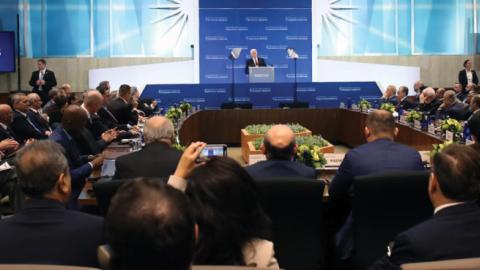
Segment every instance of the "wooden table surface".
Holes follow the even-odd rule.
[[[182,124],[179,131],[180,140],[183,145],[187,145],[191,142],[198,141],[214,144],[240,145],[240,130],[246,126],[252,124],[298,123],[311,130],[313,134],[322,136],[329,141],[335,144],[341,144],[351,147],[355,147],[366,143],[363,133],[367,114],[343,109],[285,109],[255,110],[208,110],[196,112],[188,117]],[[395,141],[411,146],[419,151],[430,151],[433,144],[443,143],[441,138],[403,124],[397,123],[396,126],[400,131]],[[130,152],[129,145],[124,145],[113,144],[104,151],[107,159],[115,159]],[[91,206],[97,205],[95,198],[91,193],[93,183],[87,182],[79,198],[79,204]],[[320,170],[321,178],[330,178],[335,174],[335,170],[324,171]],[[100,176],[100,170],[95,170],[92,176]]]

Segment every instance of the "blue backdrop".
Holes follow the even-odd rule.
[[[147,85],[142,94],[142,98],[149,97],[156,99],[160,107],[165,108],[183,101],[191,103],[194,106],[198,106],[202,109],[219,109],[222,103],[231,101],[230,96],[231,84],[201,84],[197,85]],[[361,99],[376,100],[381,96],[381,92],[375,82],[343,82],[341,83],[299,83],[298,88],[298,101],[308,101],[311,108],[338,108],[341,102],[347,103],[349,97],[354,103],[358,103]],[[293,98],[294,84],[290,83],[267,83],[263,84],[239,84],[235,86],[236,97],[235,102],[251,102],[254,108],[261,108],[265,109],[274,108],[278,108],[279,103],[292,102]]]
[[[248,78],[245,73],[245,65],[248,58],[250,49],[256,48],[260,56],[266,60],[267,64],[275,67],[275,82],[293,82],[295,78],[294,62],[287,57],[286,48],[295,48],[300,56],[297,65],[297,75],[298,81],[311,82],[312,61],[311,57],[312,51],[311,0],[286,1],[270,0],[265,1],[241,0],[222,1],[206,0],[200,0],[200,83],[228,83],[232,81],[232,62],[227,58],[232,48],[243,48],[242,52],[234,67],[235,81],[242,83],[247,82]]]

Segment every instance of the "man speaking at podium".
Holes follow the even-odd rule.
[[[250,53],[251,58],[247,60],[246,64],[245,73],[248,74],[249,74],[249,67],[266,67],[267,65],[264,59],[259,57],[256,49],[252,49],[251,48]]]

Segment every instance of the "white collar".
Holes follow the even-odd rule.
[[[434,215],[438,213],[440,211],[449,207],[455,206],[458,205],[467,203],[465,202],[454,202],[456,203],[451,203],[442,205],[437,207],[434,211]]]
[[[39,111],[35,109],[30,107],[29,110],[33,111],[35,113],[39,113]]]
[[[19,113],[25,117],[27,116],[27,114],[18,110],[14,110]]]
[[[123,100],[126,104],[128,104],[128,100],[127,102],[123,97],[119,96],[119,98]]]
[[[84,103],[82,103],[81,108],[83,108],[85,112],[86,112],[89,119],[91,118],[89,111],[85,108]]]
[[[8,128],[6,124],[5,126],[5,124],[0,122],[0,126],[5,130]]]

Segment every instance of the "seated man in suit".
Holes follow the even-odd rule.
[[[151,269],[153,265],[158,265],[162,269],[189,270],[195,249],[195,241],[198,236],[193,213],[184,194],[172,187],[161,182],[144,179],[137,179],[122,186],[115,195],[110,206],[106,220],[106,229],[109,242],[113,252],[110,264],[110,269]]]
[[[67,160],[63,155],[61,147],[53,141],[44,140],[34,142],[20,151],[17,156],[16,168],[18,181],[24,194],[28,197],[22,210],[11,217],[0,220],[0,264],[46,264],[67,265],[91,267],[98,267],[97,256],[97,247],[103,243],[103,218],[89,215],[75,211],[69,211],[65,209],[65,203],[69,200],[71,189],[71,182]]]
[[[118,123],[126,125],[127,124],[136,125],[138,120],[135,113],[133,113],[133,106],[129,103],[131,96],[131,87],[125,84],[121,85],[118,93],[118,97],[110,101],[108,105],[108,109],[114,116]]]
[[[97,114],[103,103],[103,98],[101,94],[95,90],[91,90],[93,91],[88,91],[85,95],[83,103],[80,107],[86,111],[88,119],[86,126],[82,133],[81,139],[77,142],[82,154],[97,154],[107,147],[111,142],[117,138],[118,132],[114,129],[109,129],[102,123]]]
[[[433,88],[429,87],[429,88],[424,89],[422,93],[419,98],[420,102],[419,103],[419,108],[418,106],[419,111],[423,112],[429,115],[434,115],[441,104],[441,102],[437,99],[435,90]]]
[[[469,120],[475,115],[479,112],[480,112],[480,95],[474,95],[471,100],[470,105],[469,103],[470,111],[469,109],[470,114],[468,120]]]
[[[28,113],[30,105],[28,98],[24,94],[18,93],[12,96],[12,104],[14,109],[13,116],[13,121],[11,125],[12,129],[15,133],[21,140],[25,141],[29,139],[47,139],[51,132],[42,129],[42,127],[35,125]]]
[[[468,126],[470,130],[472,139],[474,142],[474,144],[470,146],[480,153],[480,113],[476,112],[477,113],[472,114],[468,121]],[[480,99],[480,95],[478,98]]]
[[[396,94],[397,92],[396,87],[392,85],[389,85],[386,90],[384,94],[381,99],[381,102],[384,103],[390,103],[393,105],[397,105],[398,101]]]
[[[423,91],[423,90],[427,88],[427,87],[423,82],[419,80],[414,83],[414,87],[413,88],[416,94],[417,103],[419,100],[419,98]]]
[[[250,52],[250,56],[251,58],[247,60],[246,64],[245,73],[248,74],[249,74],[249,67],[266,67],[267,65],[264,59],[259,57],[258,58],[258,53],[256,49],[251,49]]]
[[[21,144],[25,142],[19,138],[14,132],[11,128],[10,126],[13,121],[13,112],[10,106],[6,104],[0,104],[0,140],[11,139],[16,140],[16,141]]]
[[[469,106],[457,100],[454,90],[450,90],[445,92],[443,102],[438,109],[436,113],[436,119],[444,119],[448,116],[449,118],[453,118],[459,120],[466,120],[466,116],[467,112],[466,107]]]
[[[400,264],[419,262],[467,258],[480,257],[480,208],[476,202],[480,195],[480,153],[469,147],[458,145],[450,145],[432,158],[432,171],[429,181],[428,192],[435,210],[432,218],[398,235],[395,239],[391,253],[373,264],[369,269],[399,269]]]
[[[390,171],[424,170],[424,167],[420,155],[416,150],[407,146],[393,142],[398,133],[393,115],[389,112],[381,110],[371,112],[367,117],[364,132],[367,143],[351,150],[347,153],[329,187],[330,201],[336,215],[338,215],[337,222],[342,222],[350,211],[350,205],[355,177]],[[339,255],[342,259],[348,258],[351,254],[353,246],[353,239],[349,236],[352,224],[350,216],[337,234],[337,247]]]
[[[276,125],[266,132],[264,139],[264,142],[261,147],[262,153],[266,155],[268,161],[261,161],[253,165],[246,167],[246,169],[253,178],[256,179],[276,177],[298,177],[316,179],[316,173],[315,169],[294,161],[296,155],[297,149],[294,132],[286,125]]]
[[[29,101],[30,105],[29,111],[27,113],[34,125],[38,127],[48,135],[52,134],[51,133],[51,129],[49,125],[48,118],[47,116],[42,113],[42,101],[39,95],[35,93],[30,93],[27,97]]]
[[[409,91],[408,87],[404,86],[400,86],[398,90],[397,95],[398,104],[396,105],[396,109],[402,108],[404,110],[410,110],[416,108],[417,106],[416,104],[409,101],[408,93]]]
[[[144,133],[145,146],[142,150],[117,158],[115,164],[116,171],[113,179],[125,179],[139,177],[147,177],[156,178],[167,177],[174,173],[182,152],[172,148],[172,142],[174,138],[174,128],[171,121],[164,117],[157,116],[149,119],[145,122]]]
[[[53,132],[50,139],[58,143],[63,147],[65,155],[68,161],[72,180],[72,195],[68,205],[69,208],[76,208],[77,199],[81,192],[85,184],[86,180],[92,173],[93,169],[100,168],[103,163],[104,157],[100,155],[96,157],[88,156],[81,156],[80,151],[76,142],[76,139],[80,137],[83,131],[87,121],[87,116],[85,111],[80,107],[76,105],[71,105],[65,109],[62,119],[61,126],[57,127]]]

